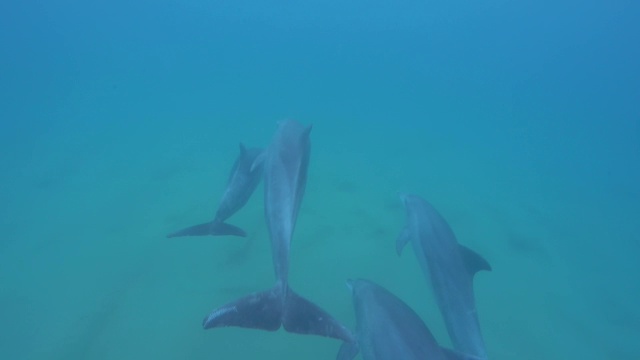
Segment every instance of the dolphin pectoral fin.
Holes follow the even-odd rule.
[[[303,142],[310,137],[310,134],[314,125],[311,124],[304,128],[304,129],[301,136],[300,137],[301,142]]]
[[[257,155],[250,167],[250,172],[254,172],[256,170],[261,168],[264,164],[266,157],[266,151],[263,150],[259,155]]]
[[[216,236],[231,235],[235,236],[246,237],[246,232],[240,228],[223,222],[213,221],[188,227],[167,235],[167,238],[190,236],[209,236],[207,235]]]
[[[408,226],[405,226],[402,230],[396,241],[396,250],[398,255],[401,255],[401,253],[406,244],[410,242],[411,238],[411,236],[410,231]]]
[[[167,238],[187,236],[202,236],[211,235],[211,228],[213,223],[211,221],[206,223],[200,224],[188,227],[167,235]]]
[[[293,292],[291,289],[287,289],[282,324],[286,331],[301,334],[310,334],[334,338],[348,342],[353,342],[355,339],[351,331],[339,322],[339,321],[315,304]]]
[[[266,291],[254,293],[222,306],[212,311],[203,321],[203,328],[206,329],[231,326],[236,327],[258,329],[270,331],[275,331],[279,329],[281,325],[282,311],[282,293],[280,288],[277,287]]]
[[[448,360],[485,360],[481,358],[480,357],[468,354],[466,354],[450,349],[444,347],[440,347],[445,355],[445,359]]]
[[[460,253],[467,268],[470,274],[473,275],[479,271],[483,270],[490,271],[492,270],[491,265],[481,256],[472,250],[464,246],[459,245]]]
[[[351,360],[355,358],[359,351],[359,348],[357,342],[344,342],[340,348],[336,357],[336,360]]]
[[[236,226],[227,223],[221,222],[213,222],[211,225],[210,235],[217,236],[229,235],[243,237],[247,236],[246,232],[242,229]]]

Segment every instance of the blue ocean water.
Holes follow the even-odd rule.
[[[450,223],[460,241],[488,258],[494,271],[476,276],[477,307],[490,359],[640,359],[640,261],[640,160],[640,4],[633,1],[359,1],[344,2],[172,1],[31,1],[0,3],[0,320],[0,359],[333,359],[340,343],[325,338],[230,328],[203,331],[200,322],[210,310],[242,295],[270,287],[274,282],[261,188],[231,222],[249,230],[249,238],[164,238],[167,233],[212,217],[240,143],[265,147],[281,119],[292,118],[313,126],[309,180],[291,250],[291,286],[352,327],[355,321],[345,279],[364,276],[385,286],[415,308],[442,344],[450,344],[433,298],[413,255],[395,255],[394,243],[405,219],[398,192],[416,192],[434,204]]]

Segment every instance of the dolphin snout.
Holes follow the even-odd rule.
[[[345,283],[345,284],[349,290],[349,291],[353,291],[354,280],[350,279],[347,279]]]

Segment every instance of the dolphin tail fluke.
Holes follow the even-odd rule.
[[[279,329],[281,325],[282,311],[282,291],[277,287],[266,291],[254,293],[222,306],[212,311],[203,321],[203,328],[206,329],[222,327],[237,327],[259,329],[269,331],[274,331]]]
[[[450,349],[443,347],[441,347],[442,350],[445,356],[445,360],[486,360],[486,358],[484,358],[468,354],[463,353]]]
[[[166,236],[169,238],[175,237],[192,236],[203,236],[210,235],[211,233],[212,221],[207,223],[199,224],[182,229],[168,235]]]
[[[358,343],[354,342],[345,342],[340,348],[338,353],[336,357],[336,360],[351,360],[355,358],[359,351]]]
[[[281,325],[289,332],[294,333],[324,336],[342,340],[354,344],[355,339],[351,331],[321,308],[308,300],[296,294],[289,287],[283,292],[283,285],[279,284],[268,290],[251,294],[215,309],[203,321],[203,329],[223,327],[239,327],[274,331],[279,329]]]
[[[316,335],[334,338],[348,342],[355,342],[354,337],[350,330],[343,325],[335,318],[315,304],[297,294],[288,287],[287,291],[282,323],[286,331],[294,333]]]
[[[245,237],[247,236],[246,232],[242,229],[236,226],[223,222],[213,222],[211,228],[211,235],[218,236],[229,235],[234,236]]]
[[[223,222],[213,221],[215,222],[209,222],[188,227],[167,235],[168,238],[190,236],[210,236],[208,235],[217,236],[230,235],[244,237],[246,236],[246,232],[240,228]]]

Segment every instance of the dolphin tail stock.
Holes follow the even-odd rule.
[[[280,283],[268,290],[251,294],[215,309],[203,321],[203,328],[206,329],[230,326],[274,331],[283,326],[287,332],[302,334],[310,334],[334,338],[353,343],[354,338],[350,331],[333,317],[316,305],[293,292],[289,287],[283,289]]]
[[[236,226],[220,221],[213,221],[188,227],[167,235],[167,238],[190,236],[221,236],[228,235],[233,236],[246,237],[246,232],[242,229]]]

